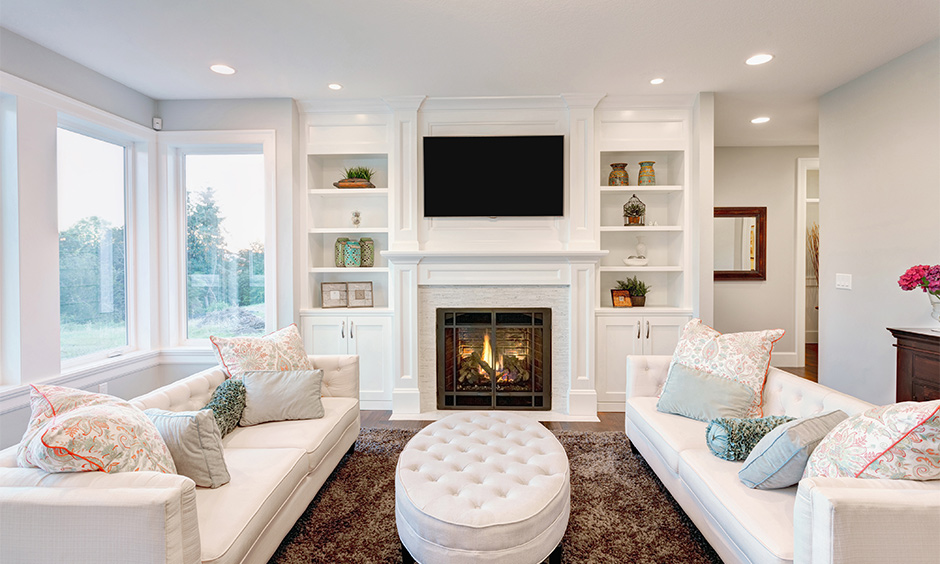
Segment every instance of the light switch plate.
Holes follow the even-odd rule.
[[[852,290],[852,274],[846,274],[836,273],[836,288],[841,289]]]

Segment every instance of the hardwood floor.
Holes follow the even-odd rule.
[[[814,382],[818,382],[818,344],[812,343],[807,343],[805,351],[805,366],[801,368],[791,367],[782,367],[780,369],[810,380]]]
[[[608,431],[624,431],[624,412],[604,412],[597,415],[600,421],[596,423],[588,422],[574,422],[542,421],[543,426],[551,430],[565,430],[595,432]],[[360,414],[362,428],[369,428],[412,429],[416,430],[421,429],[431,423],[431,421],[390,421],[391,410],[362,410]]]

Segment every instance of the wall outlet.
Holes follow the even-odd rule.
[[[103,382],[98,384],[98,393],[103,394],[107,394],[108,392],[108,382]]]
[[[152,128],[157,131],[159,131],[163,129],[163,123],[162,118],[157,117],[153,117],[152,120]]]
[[[841,289],[852,290],[852,274],[844,274],[836,273],[836,288]]]

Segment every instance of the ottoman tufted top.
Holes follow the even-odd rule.
[[[513,532],[513,524],[518,524],[522,530],[547,530],[563,513],[566,522],[570,496],[568,460],[565,451],[553,434],[535,420],[522,416],[498,412],[461,412],[432,423],[412,438],[401,453],[396,471],[396,509],[410,524],[422,523],[423,535],[428,541],[445,543],[449,546],[460,545],[460,536],[454,529],[495,527],[501,534],[472,539],[472,549],[497,549],[520,539]]]

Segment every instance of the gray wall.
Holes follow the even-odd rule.
[[[732,332],[784,328],[787,334],[775,345],[772,363],[777,366],[792,366],[796,364],[795,335],[795,207],[797,172],[797,158],[818,157],[818,148],[814,146],[790,147],[719,147],[715,149],[715,188],[714,203],[715,207],[738,206],[767,206],[767,279],[763,281],[715,281],[714,286],[714,327],[721,332]]]
[[[0,69],[10,74],[142,125],[150,127],[155,108],[155,101],[147,96],[3,28],[0,28]]]
[[[937,327],[937,323],[929,317],[928,298],[921,292],[903,292],[896,283],[900,275],[911,265],[940,263],[940,39],[898,58],[824,95],[820,100],[820,226],[820,383],[878,404],[894,402],[896,375],[894,342],[886,327]],[[852,274],[853,290],[835,289],[835,273]]]

